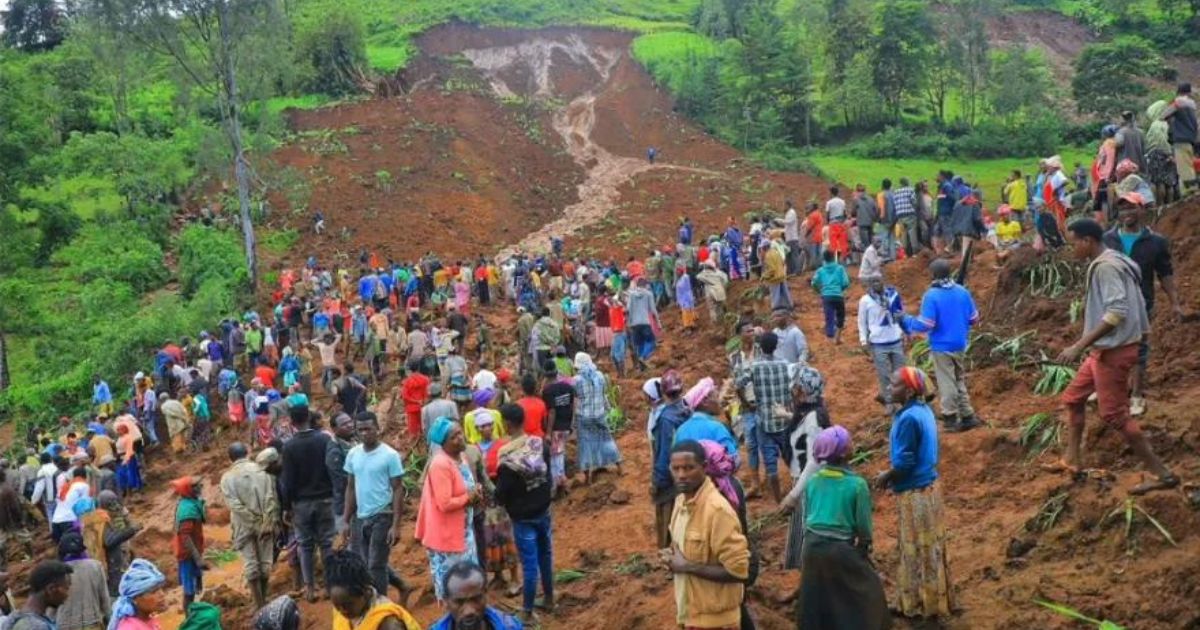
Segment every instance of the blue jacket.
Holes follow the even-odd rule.
[[[896,472],[893,481],[893,489],[897,493],[924,488],[930,485],[938,478],[937,467],[939,452],[936,420],[932,409],[922,402],[911,401],[896,413],[889,435],[891,468]]]
[[[850,279],[844,267],[836,262],[827,262],[822,264],[813,277],[811,283],[814,288],[818,289],[822,297],[843,297],[850,284]]]
[[[933,286],[924,294],[919,317],[905,317],[903,325],[908,333],[917,332],[928,333],[931,351],[940,352],[960,352],[966,349],[971,326],[977,323],[979,316],[971,295],[967,289],[955,283],[951,283],[947,286]]]
[[[738,456],[738,446],[729,429],[722,423],[707,413],[697,411],[692,414],[689,419],[677,428],[674,435],[673,445],[688,440],[709,440],[721,444],[729,455],[736,460]]]
[[[501,612],[489,606],[485,610],[485,617],[488,623],[493,630],[523,630],[524,626],[518,619],[512,616]],[[430,626],[428,630],[454,630],[455,627],[453,618],[447,614]]]
[[[658,419],[653,435],[653,447],[654,459],[652,479],[653,485],[660,490],[674,486],[674,481],[670,471],[670,453],[674,443],[675,434],[678,428],[692,416],[691,408],[681,399],[663,407]]]

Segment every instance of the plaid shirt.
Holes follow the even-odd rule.
[[[915,214],[917,210],[916,203],[916,197],[914,189],[910,187],[904,187],[895,191],[893,195],[894,200],[895,216],[900,217],[907,216]]]
[[[776,433],[785,430],[791,419],[790,414],[772,413],[780,407],[790,410],[792,399],[789,366],[787,362],[770,357],[765,357],[751,363],[748,370],[743,370],[738,377],[739,388],[749,382],[752,386],[757,409],[759,413],[759,424],[766,433]]]
[[[595,380],[582,377],[576,377],[574,386],[578,399],[577,418],[584,418],[593,420],[599,418],[606,418],[608,411],[608,407],[605,392],[605,381],[603,375],[599,375]]]

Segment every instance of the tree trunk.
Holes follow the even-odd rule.
[[[7,390],[11,383],[7,357],[7,342],[3,331],[0,331],[0,392]]]
[[[237,186],[240,217],[242,225],[249,283],[251,292],[257,289],[257,267],[256,244],[250,205],[250,191],[249,169],[245,154],[240,123],[240,104],[236,76],[236,71],[231,48],[233,44],[229,26],[229,3],[225,1],[220,3],[218,18],[221,39],[220,48],[221,63],[224,71],[223,82],[224,108],[227,130],[235,158],[235,175]]]

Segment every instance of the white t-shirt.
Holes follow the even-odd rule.
[[[826,211],[828,220],[833,221],[845,218],[846,204],[845,200],[839,197],[835,197],[828,200],[826,204]]]
[[[56,503],[52,518],[52,523],[63,523],[74,522],[76,519],[73,508],[77,501],[88,496],[90,491],[90,488],[86,481],[73,481],[71,486],[68,489],[63,500]]]
[[[484,369],[476,373],[472,381],[472,388],[477,391],[486,389],[490,389],[494,390],[498,379],[496,375],[492,371]]]
[[[798,216],[795,208],[789,208],[784,219],[785,241],[798,241],[800,238],[798,220]]]

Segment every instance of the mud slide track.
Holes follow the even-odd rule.
[[[569,155],[585,170],[586,178],[578,187],[579,201],[563,209],[562,216],[502,251],[502,256],[518,251],[536,252],[547,250],[550,236],[561,236],[577,232],[598,222],[616,207],[621,186],[639,174],[653,170],[681,171],[716,177],[723,175],[711,170],[667,164],[651,164],[644,158],[615,155],[597,144],[592,137],[597,122],[596,99],[613,86],[613,70],[626,53],[623,49],[591,44],[576,35],[568,35],[562,40],[536,37],[515,45],[468,49],[461,52],[488,80],[498,97],[509,98],[521,95],[549,102],[556,97],[551,71],[556,58],[566,57],[570,63],[591,68],[599,81],[553,114],[553,126],[562,137]],[[521,94],[513,89],[505,76],[526,74],[532,77],[533,94]]]

